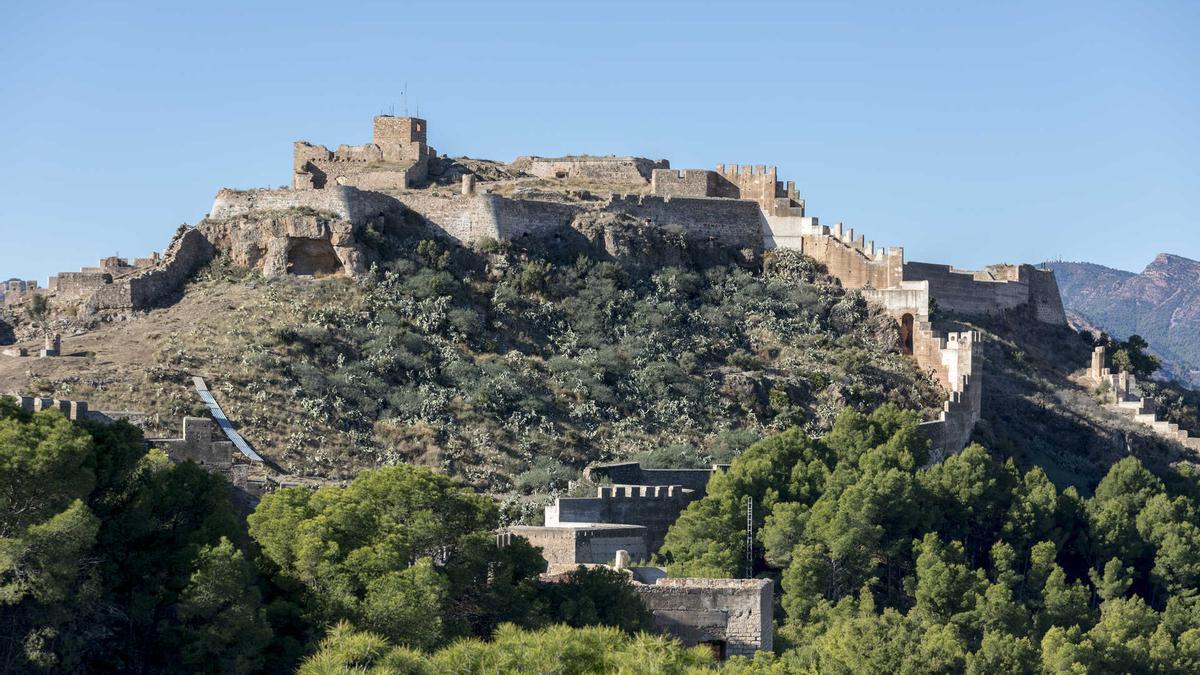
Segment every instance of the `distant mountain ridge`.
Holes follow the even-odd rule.
[[[1139,274],[1084,262],[1049,262],[1044,264],[1055,272],[1064,303],[1076,322],[1103,330],[1116,337],[1123,339],[1135,333],[1146,338],[1154,351],[1163,358],[1166,374],[1193,387],[1200,385],[1200,261],[1162,252]]]

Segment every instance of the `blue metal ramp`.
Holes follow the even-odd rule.
[[[261,463],[265,460],[253,450],[234,428],[217,402],[201,377],[195,376],[193,380],[196,390],[209,409],[212,415],[225,434],[240,452],[252,461]]]

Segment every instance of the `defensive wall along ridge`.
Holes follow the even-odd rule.
[[[301,141],[294,148],[292,189],[220,190],[207,217],[194,228],[181,228],[165,254],[129,263],[107,258],[100,266],[55,276],[45,290],[29,285],[8,294],[16,303],[32,294],[47,293],[60,302],[79,302],[87,312],[146,309],[180,285],[194,268],[217,252],[262,274],[359,275],[367,270],[371,253],[362,243],[362,230],[411,211],[448,239],[467,246],[486,239],[506,241],[557,235],[609,214],[758,253],[775,249],[795,249],[817,260],[848,289],[857,289],[897,320],[902,348],[941,383],[948,395],[940,418],[927,426],[934,443],[932,459],[960,450],[979,416],[982,367],[972,348],[979,338],[973,333],[942,335],[930,323],[930,305],[965,314],[986,314],[1031,305],[1036,320],[1063,325],[1065,317],[1053,273],[1026,265],[995,265],[981,271],[962,271],[943,265],[906,261],[903,248],[881,246],[839,223],[830,227],[809,216],[793,182],[780,181],[774,166],[722,164],[713,169],[672,169],[666,160],[578,155],[558,158],[523,157],[508,165],[508,172],[548,179],[584,178],[621,181],[648,189],[648,194],[607,194],[576,201],[543,193],[509,197],[492,192],[491,181],[469,172],[462,175],[460,189],[445,191],[423,187],[436,154],[427,144],[428,123],[423,118],[384,116],[374,118],[372,143],[330,150]]]

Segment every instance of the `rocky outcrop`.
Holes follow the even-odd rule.
[[[267,277],[288,274],[310,275],[320,277],[343,275],[356,277],[367,272],[367,252],[356,237],[357,226],[351,221],[333,213],[304,208],[294,208],[277,211],[258,212],[221,219],[207,219],[198,226],[211,243],[235,265],[252,269]]]

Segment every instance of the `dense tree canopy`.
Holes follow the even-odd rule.
[[[976,444],[929,468],[921,468],[928,444],[912,415],[884,406],[869,414],[844,411],[829,434],[816,441],[791,431],[760,442],[710,482],[708,496],[690,505],[668,534],[663,552],[674,571],[711,576],[736,575],[743,550],[745,499],[755,498],[757,535],[756,572],[779,578],[785,617],[779,641],[787,647],[776,666],[802,672],[1194,672],[1200,659],[1200,535],[1196,521],[1195,483],[1176,475],[1174,492],[1132,457],[1116,463],[1089,499],[1070,488],[1059,492],[1039,468],[1023,473]]]

